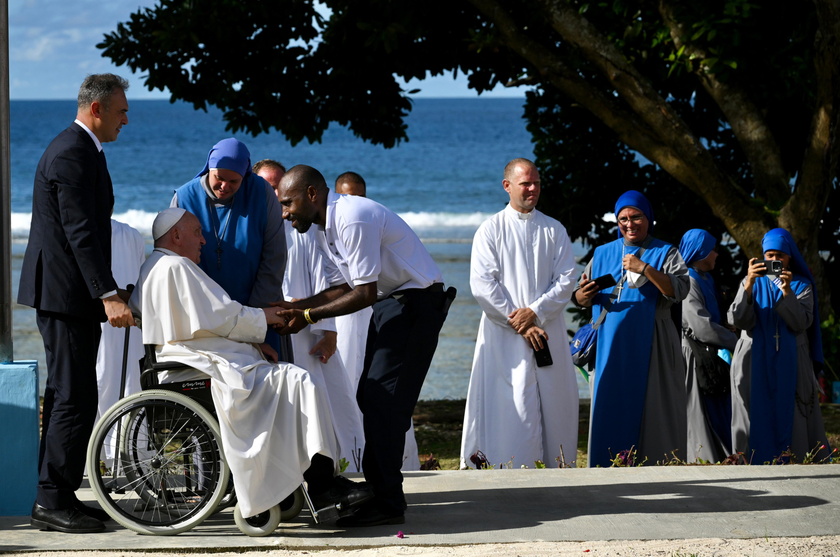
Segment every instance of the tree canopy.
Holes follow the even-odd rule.
[[[277,128],[293,142],[318,140],[331,122],[343,125],[365,140],[391,147],[408,138],[404,119],[411,109],[410,93],[400,81],[453,71],[468,75],[470,86],[481,93],[500,84],[529,84],[525,112],[546,190],[542,207],[565,224],[572,237],[594,246],[614,237],[614,227],[602,220],[621,192],[633,188],[647,193],[657,211],[656,235],[676,244],[686,228],[704,228],[733,241],[734,268],[761,252],[760,239],[768,229],[779,226],[790,230],[818,279],[822,308],[830,308],[827,274],[837,276],[840,226],[837,186],[840,0],[770,3],[745,0],[620,0],[597,2],[566,0],[427,0],[419,3],[378,0],[324,0],[324,16],[311,0],[161,0],[157,6],[136,12],[98,45],[115,62],[145,73],[148,88],[169,89],[173,100],[185,100],[202,109],[212,104],[223,110],[230,130],[258,134]]]

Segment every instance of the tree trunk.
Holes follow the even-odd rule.
[[[752,105],[743,91],[722,84],[698,66],[698,79],[724,113],[738,120],[733,128],[752,167],[756,190],[767,195],[764,200],[755,199],[720,167],[699,139],[645,77],[639,74],[612,42],[590,24],[575,7],[563,0],[542,0],[545,15],[555,31],[589,60],[591,67],[607,78],[614,90],[601,91],[565,61],[563,48],[546,46],[521,31],[512,13],[508,13],[496,0],[467,0],[495,24],[508,46],[541,73],[541,78],[587,109],[614,132],[620,140],[656,164],[705,201],[748,257],[762,257],[761,239],[770,228],[783,227],[790,231],[817,280],[822,315],[828,315],[830,294],[816,242],[821,216],[826,205],[836,162],[837,112],[836,108],[838,44],[838,0],[814,0],[821,8],[822,45],[817,56],[820,101],[814,116],[812,140],[805,157],[808,173],[804,167],[793,194],[782,172],[777,144],[769,134],[760,109]],[[661,8],[667,24],[667,4],[663,1]]]

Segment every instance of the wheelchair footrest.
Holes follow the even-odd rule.
[[[312,510],[313,518],[316,524],[324,522],[333,522],[342,516],[338,508],[334,505],[317,510]]]
[[[315,523],[318,524],[324,522],[333,522],[340,518],[351,515],[354,510],[351,508],[343,509],[340,504],[331,505],[318,509],[317,510],[307,490],[304,486],[302,490],[306,502]]]

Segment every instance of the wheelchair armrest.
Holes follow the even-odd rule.
[[[144,344],[145,356],[143,368],[140,379],[141,387],[144,389],[152,388],[159,385],[158,373],[164,371],[188,370],[193,368],[188,365],[176,362],[157,362],[155,352],[155,345],[149,344]]]

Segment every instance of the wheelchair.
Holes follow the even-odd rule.
[[[191,370],[188,366],[175,363],[157,363],[152,345],[146,345],[146,355],[141,376],[142,391],[120,400],[103,415],[94,428],[87,450],[88,476],[92,490],[101,506],[117,523],[140,534],[157,535],[174,535],[195,528],[214,513],[235,504],[235,495],[229,469],[225,457],[211,395],[209,378],[160,384],[157,375],[162,371]],[[243,517],[237,504],[234,511],[234,520],[240,531],[249,536],[270,535],[282,521],[289,521],[298,515],[306,501],[316,523],[321,520],[302,485],[284,501],[265,512],[251,517]],[[103,454],[111,465],[100,467]]]

